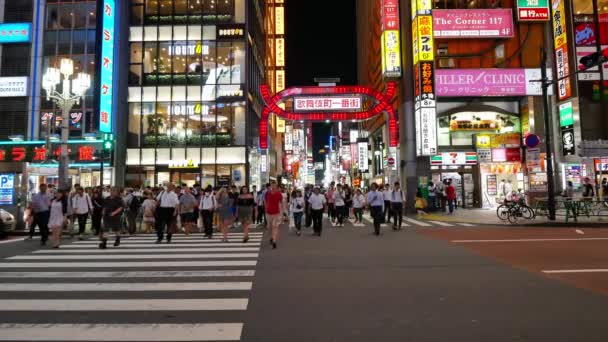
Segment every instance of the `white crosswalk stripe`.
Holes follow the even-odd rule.
[[[448,227],[462,226],[467,227],[474,227],[477,225],[466,223],[460,223],[446,222],[434,220],[430,220],[414,219],[403,215],[403,220],[402,227],[421,227],[425,228]],[[363,215],[363,219],[369,224],[373,223],[373,218],[367,214]],[[382,228],[392,227],[392,224],[386,223],[382,223],[381,226]]]
[[[455,225],[453,224],[440,221],[427,221],[436,225],[448,227],[452,227]]]
[[[99,240],[93,239],[62,245],[60,249],[42,249],[26,255],[19,255],[0,260],[0,319],[11,317],[10,323],[0,323],[0,341],[240,341],[244,326],[243,313],[247,308],[264,233],[251,232],[249,243],[242,243],[243,233],[230,233],[228,243],[221,242],[219,233],[211,241],[200,234],[175,236],[171,243],[155,244],[156,235],[144,235],[123,238],[120,247],[113,247],[111,238],[107,250],[98,249]]]

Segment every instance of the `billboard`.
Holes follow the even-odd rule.
[[[0,25],[0,44],[15,43],[27,43],[31,41],[31,23],[4,23]]]
[[[563,78],[565,79],[558,80],[558,96],[560,101],[571,97],[572,93],[570,77],[565,77],[570,75],[569,53],[567,40],[566,13],[564,4],[565,0],[552,0],[552,11],[553,9],[552,22],[554,43],[555,61],[558,79]]]
[[[549,9],[548,0],[516,0],[517,10],[518,21],[548,21],[550,17],[549,13]]]
[[[12,205],[14,202],[14,174],[0,174],[0,205]]]
[[[542,95],[542,90],[540,82],[534,82],[541,79],[541,69],[520,69],[508,68],[506,69],[439,69],[435,70],[435,88],[438,97],[468,97],[491,96],[525,96],[530,95],[537,96]]]
[[[382,31],[381,38],[382,72],[384,77],[390,78],[395,77],[400,77],[402,73],[400,44],[399,17],[399,7],[398,0],[382,0],[381,5],[381,27]]]
[[[295,111],[306,111],[329,110],[358,110],[362,109],[362,100],[360,96],[318,96],[314,97],[298,97],[294,99]]]
[[[512,10],[504,7],[499,9],[453,9],[447,10],[435,9],[433,12],[433,30],[435,38],[509,38],[513,37],[514,29]]]
[[[28,95],[28,77],[0,77],[0,97],[19,97]]]
[[[114,55],[114,47],[115,39],[114,35],[115,21],[115,0],[103,0],[101,52],[100,74],[99,97],[99,111],[100,123],[99,130],[102,132],[112,132],[113,108],[113,77]]]

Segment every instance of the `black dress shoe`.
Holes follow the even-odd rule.
[[[107,238],[104,238],[99,245],[99,248],[102,249],[106,249],[107,247]]]
[[[273,249],[276,249],[277,247],[277,243],[273,241],[272,244]]]
[[[246,236],[245,238],[244,236],[243,243],[247,243],[249,240],[249,236]]]
[[[121,238],[117,236],[114,243],[114,246],[117,247],[121,244],[120,243]]]

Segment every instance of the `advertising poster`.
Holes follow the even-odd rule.
[[[14,201],[14,174],[0,174],[0,205],[13,205]]]
[[[433,10],[433,29],[435,38],[509,38],[513,37],[514,31],[512,10],[509,8],[502,8],[498,9],[451,9],[447,10],[437,9]]]

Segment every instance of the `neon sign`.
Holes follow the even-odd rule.
[[[113,102],[113,77],[114,55],[114,47],[115,5],[115,0],[103,0],[102,34],[100,70],[100,92],[99,96],[100,102],[99,107],[100,125],[99,130],[102,132],[112,132]]]
[[[31,23],[10,23],[8,24],[0,24],[0,43],[4,44],[7,43],[25,43],[31,41]]]
[[[388,116],[389,138],[389,146],[398,146],[399,134],[397,120],[397,116],[392,104],[396,91],[396,82],[389,82],[384,93],[368,87],[360,86],[311,87],[294,87],[286,89],[271,96],[269,85],[263,85],[259,88],[266,105],[263,111],[259,126],[259,144],[261,149],[268,149],[268,120],[271,113],[286,120],[297,121],[303,120],[312,121],[339,121],[352,120],[359,121],[368,119],[386,112]],[[364,96],[370,99],[374,102],[367,110],[349,111],[328,111],[318,110],[303,112],[305,113],[287,111],[278,106],[287,99],[302,96],[324,96]]]

